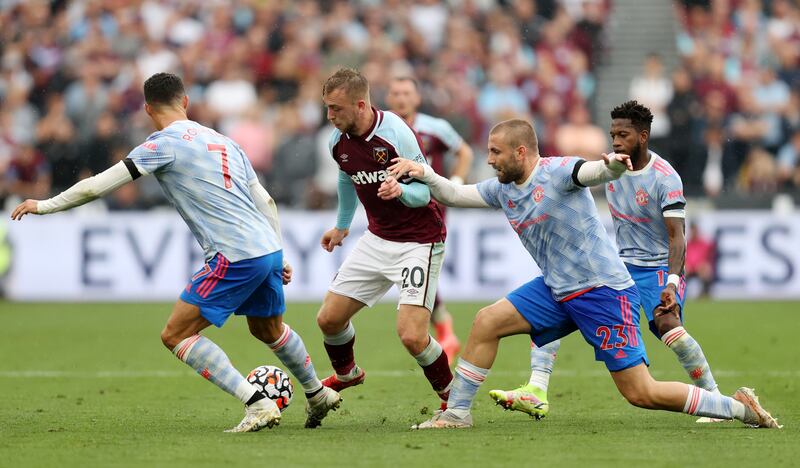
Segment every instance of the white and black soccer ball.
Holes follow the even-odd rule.
[[[287,373],[278,367],[266,365],[262,365],[252,370],[247,377],[247,381],[253,385],[264,395],[274,401],[282,412],[288,407],[291,402],[293,395],[293,385]]]

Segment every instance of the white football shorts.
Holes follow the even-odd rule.
[[[333,280],[329,290],[334,293],[355,299],[371,307],[386,294],[394,284],[399,288],[399,304],[406,304],[423,306],[432,311],[441,267],[444,255],[444,242],[431,243],[397,242],[385,240],[366,230],[353,250],[345,260]]]

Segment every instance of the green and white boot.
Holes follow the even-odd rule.
[[[549,411],[549,406],[546,392],[528,383],[516,389],[507,391],[501,390],[491,390],[489,394],[496,404],[501,406],[507,410],[520,411],[525,413],[538,420],[546,417]]]

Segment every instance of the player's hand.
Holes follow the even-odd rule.
[[[383,200],[390,200],[398,198],[402,195],[403,191],[402,185],[398,182],[394,176],[390,175],[389,174],[379,187],[377,194]]]
[[[23,202],[16,207],[13,211],[11,215],[11,220],[21,220],[24,215],[29,214],[38,214],[38,200],[28,199]]]
[[[389,174],[394,177],[401,179],[406,176],[414,178],[421,178],[424,173],[424,168],[422,164],[403,158],[395,158],[390,162],[394,163],[388,167]]]
[[[604,153],[601,155],[606,166],[609,166],[615,162],[623,165],[629,170],[633,170],[631,159],[629,155],[620,153],[614,153],[608,154]]]
[[[673,284],[669,284],[661,291],[660,300],[661,304],[656,309],[655,315],[660,316],[668,314],[673,314],[680,319],[679,306],[676,296],[676,289]]]
[[[283,285],[287,285],[291,282],[293,270],[291,266],[288,262],[284,261],[282,273],[282,279]]]
[[[332,252],[336,246],[341,246],[343,240],[349,233],[349,229],[341,230],[337,228],[333,228],[324,233],[321,241],[321,245],[327,252]]]

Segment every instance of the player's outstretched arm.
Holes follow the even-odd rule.
[[[447,206],[477,208],[485,208],[489,206],[480,194],[475,185],[462,185],[454,183],[435,173],[431,167],[403,158],[392,159],[393,165],[389,167],[389,172],[394,178],[408,176],[427,184],[433,197]]]
[[[15,220],[19,220],[26,214],[47,214],[67,210],[94,200],[103,196],[115,190],[134,179],[125,161],[121,161],[108,169],[94,176],[80,181],[60,194],[47,200],[27,200],[15,208],[10,217]]]
[[[39,214],[37,208],[38,200],[28,199],[22,203],[17,206],[12,212],[11,217],[12,220],[19,220],[26,214]]]
[[[602,160],[585,162],[579,166],[577,173],[572,174],[580,186],[589,187],[606,183],[610,181],[618,179],[626,170],[632,170],[633,168],[629,155],[617,153],[602,154]]]

